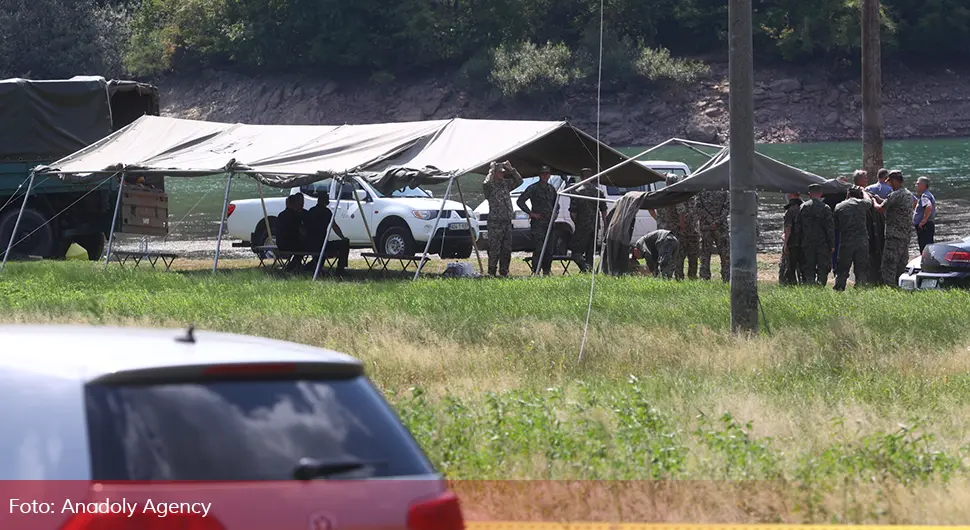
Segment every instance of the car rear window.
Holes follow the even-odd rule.
[[[236,480],[290,480],[300,459],[307,457],[323,462],[365,461],[381,463],[337,476],[342,479],[425,475],[435,472],[418,446],[371,383],[364,376],[340,380],[223,381],[135,386],[90,386],[85,390],[93,479],[108,481],[186,480],[213,481]]]

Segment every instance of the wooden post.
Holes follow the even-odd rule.
[[[884,166],[883,141],[883,119],[881,109],[881,87],[880,0],[862,0],[861,26],[862,30],[862,83],[863,125],[863,168],[867,173],[869,184],[875,183],[878,170]]]
[[[754,170],[753,70],[752,15],[752,0],[729,0],[729,50],[730,110],[730,190],[731,288],[731,325],[734,332],[758,333],[758,309],[759,305],[757,279],[757,199],[752,182]]]

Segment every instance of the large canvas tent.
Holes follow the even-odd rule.
[[[651,209],[673,205],[687,200],[701,191],[730,190],[730,151],[725,147],[697,172],[685,179],[655,192],[645,194],[640,201],[641,209]],[[827,179],[809,172],[788,165],[760,153],[755,152],[753,181],[755,191],[786,193],[807,193],[810,184],[820,184],[825,194],[846,193],[847,185],[835,179]]]
[[[168,176],[198,176],[232,172],[249,174],[265,185],[282,188],[293,187],[332,177],[355,175],[365,177],[381,190],[397,189],[416,180],[428,184],[441,183],[461,174],[486,171],[490,161],[509,158],[524,176],[535,174],[542,164],[564,174],[578,174],[583,167],[595,165],[598,149],[603,165],[615,165],[627,158],[564,121],[527,121],[454,119],[448,120],[337,126],[248,125],[206,122],[151,116],[144,116],[124,129],[39,171],[59,173],[66,180],[97,180],[101,174],[117,171],[162,173]],[[617,186],[635,186],[663,180],[662,176],[638,164],[630,164],[604,176],[603,180]]]
[[[233,175],[246,173],[264,185],[280,188],[294,187],[330,178],[364,177],[383,192],[407,186],[449,182],[441,205],[442,210],[456,177],[469,173],[484,173],[492,160],[510,160],[524,177],[536,174],[540,166],[548,165],[557,173],[576,175],[585,167],[613,166],[598,176],[601,182],[630,188],[664,180],[662,176],[640,164],[624,164],[629,158],[563,121],[476,120],[462,119],[358,125],[324,125],[312,126],[231,124],[169,118],[146,115],[111,135],[52,164],[35,170],[26,189],[29,195],[34,173],[52,175],[65,181],[94,182],[115,174],[155,174],[173,177],[193,177],[228,174],[225,197],[227,203]],[[226,212],[225,203],[213,268],[217,267]],[[119,188],[115,219],[123,186]],[[109,236],[108,253],[110,258],[111,240]]]

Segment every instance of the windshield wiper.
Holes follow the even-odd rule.
[[[367,461],[355,460],[333,461],[323,461],[311,458],[302,458],[296,467],[293,471],[293,479],[306,481],[318,478],[324,478],[365,468],[384,465],[386,463],[379,461]]]

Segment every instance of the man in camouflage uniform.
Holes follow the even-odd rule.
[[[660,274],[665,279],[670,279],[674,274],[674,261],[679,248],[679,242],[672,232],[665,230],[656,230],[641,237],[631,248],[633,260],[644,259],[647,266],[656,278]]]
[[[599,211],[601,230],[605,230],[607,206],[605,201],[588,200],[572,197],[570,201],[569,212],[574,225],[574,231],[570,243],[573,259],[582,272],[587,272],[592,269],[596,243],[596,231],[597,211]],[[574,194],[586,197],[604,199],[605,195],[595,182],[587,182],[577,189]],[[581,172],[581,180],[587,179],[593,175],[592,169],[584,168]]]
[[[779,266],[779,285],[795,285],[799,283],[801,256],[800,236],[795,229],[795,220],[803,202],[798,193],[788,193],[787,197],[789,201],[785,208],[783,227],[782,255]]]
[[[827,277],[831,269],[831,257],[834,250],[834,215],[832,210],[823,202],[821,185],[813,184],[808,187],[811,199],[800,206],[796,221],[796,228],[801,235],[802,264],[801,268],[805,284],[824,287],[827,282]]]
[[[529,186],[518,198],[517,206],[530,217],[531,237],[534,248],[532,259],[532,268],[534,273],[540,266],[539,262],[542,257],[541,269],[544,275],[549,275],[551,271],[552,258],[554,249],[548,244],[543,256],[543,246],[546,240],[549,225],[552,221],[555,207],[558,199],[556,189],[548,182],[552,172],[548,166],[542,166],[539,175],[539,181]],[[527,201],[531,203],[530,207]]]
[[[855,272],[855,284],[857,288],[868,283],[869,263],[869,210],[872,205],[872,200],[864,197],[863,188],[857,184],[855,188],[851,189],[848,193],[848,198],[836,206],[834,214],[835,224],[841,232],[834,290],[839,291],[845,290],[850,268]]]
[[[696,207],[699,219],[701,238],[700,263],[700,278],[706,280],[711,280],[711,257],[715,247],[720,257],[722,281],[726,283],[730,282],[730,244],[729,221],[729,191],[706,191],[698,194]]]
[[[674,277],[681,281],[684,277],[684,261],[688,259],[688,274],[691,279],[696,279],[697,271],[697,260],[699,256],[700,236],[697,224],[696,209],[693,198],[689,201],[683,202],[673,206],[658,208],[654,216],[657,221],[658,229],[670,231],[679,242],[678,250],[674,260]],[[675,174],[666,174],[666,188],[676,184],[680,180]]]
[[[483,183],[483,190],[485,197],[489,204],[489,217],[486,225],[489,245],[488,256],[488,271],[490,276],[495,276],[497,269],[503,277],[508,275],[511,258],[511,239],[512,221],[514,213],[511,198],[511,191],[521,185],[523,181],[521,176],[508,161],[492,163],[489,173]]]
[[[885,240],[882,259],[881,270],[882,282],[886,285],[896,286],[900,275],[904,272],[909,259],[909,249],[913,230],[912,213],[917,201],[913,194],[903,186],[903,174],[899,171],[890,171],[887,181],[893,190],[884,201],[874,198],[876,208],[885,215]]]

